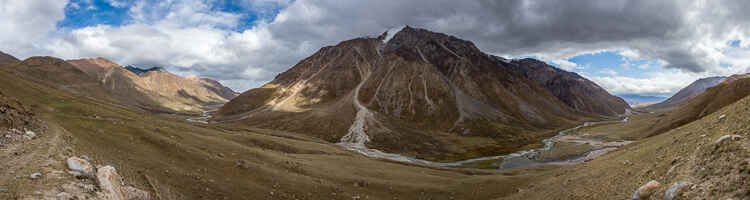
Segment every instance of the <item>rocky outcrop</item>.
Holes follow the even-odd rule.
[[[10,144],[33,139],[43,133],[44,129],[43,123],[35,117],[35,113],[27,106],[16,99],[5,96],[0,90],[0,147]]]
[[[34,125],[35,119],[35,115],[30,108],[23,104],[19,101],[13,98],[5,96],[0,90],[0,128],[5,129],[13,129],[22,130],[25,128],[30,128]]]
[[[103,199],[110,200],[126,200],[124,191],[122,185],[122,179],[116,171],[114,167],[109,166],[106,166],[98,168],[96,176],[99,186],[102,191],[101,191]]]

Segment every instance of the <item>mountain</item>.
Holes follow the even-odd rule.
[[[703,92],[680,105],[676,108],[665,114],[665,117],[656,121],[652,128],[651,134],[658,134],[686,124],[692,122],[710,114],[745,97],[750,95],[750,74],[744,74],[740,75],[735,75],[728,77],[713,87],[710,87]]]
[[[421,29],[406,27],[384,44],[385,34],[377,38],[357,38],[326,47],[300,62],[264,86],[247,91],[223,106],[215,119],[221,121],[236,121],[248,125],[304,133],[333,142],[339,142],[426,158],[452,159],[510,152],[528,144],[538,142],[541,137],[548,136],[561,127],[572,126],[582,120],[589,120],[593,118],[587,111],[609,114],[623,113],[625,108],[610,108],[608,103],[591,106],[578,104],[598,100],[603,97],[576,99],[577,95],[565,96],[564,91],[588,91],[561,87],[558,92],[562,99],[570,99],[571,105],[581,105],[581,112],[572,108],[537,81],[531,80],[498,62],[491,56],[480,51],[473,43],[450,36]],[[525,65],[526,61],[515,65]]]
[[[137,74],[130,70],[103,58],[97,58],[95,59],[88,59],[70,60],[68,62],[98,81],[106,88],[117,96],[124,98],[126,102],[135,102],[148,108],[161,107],[171,111],[194,112],[206,110],[206,107],[224,103],[238,95],[230,89],[213,80],[198,78],[184,78],[171,73],[161,68],[154,68],[147,70],[143,70],[143,73]]]
[[[136,106],[148,110],[162,112],[189,112],[194,113],[211,109],[226,102],[238,94],[214,80],[199,78],[183,78],[165,71],[152,70],[139,76],[115,63],[103,58],[71,60],[67,61],[58,58],[37,56],[18,62],[12,62],[3,63],[3,68],[24,78],[52,87],[66,90],[73,93],[83,94],[89,97],[107,101]]]
[[[664,101],[666,99],[665,97],[655,96],[651,96],[635,94],[625,94],[621,95],[616,95],[623,99],[630,105],[640,105],[652,103],[656,103]]]
[[[12,62],[19,62],[20,60],[10,55],[3,52],[0,52],[0,64]]]
[[[164,68],[160,67],[153,67],[145,69],[144,69],[130,65],[129,65],[124,68],[136,74],[137,75],[141,75],[151,71],[165,72],[169,72]]]
[[[524,75],[524,77],[537,82],[546,88],[555,96],[569,106],[579,111],[606,116],[616,116],[624,114],[631,107],[622,99],[612,95],[602,88],[593,82],[573,72],[565,71],[549,65],[541,61],[529,58],[517,60],[516,59],[509,61],[503,58],[493,56],[500,64],[512,70]]]
[[[46,56],[35,56],[26,59],[16,64],[9,66],[9,68],[21,73],[25,78],[29,78],[58,88],[75,88],[84,89],[82,88],[95,89],[92,86],[98,85],[98,81],[90,76],[85,72],[70,63],[58,58]]]
[[[710,77],[706,78],[703,78],[695,81],[686,87],[677,92],[677,93],[668,99],[664,101],[647,107],[649,109],[661,109],[675,107],[681,105],[686,102],[692,98],[701,94],[711,87],[715,86],[725,80],[728,77]],[[731,79],[738,79],[737,75]]]

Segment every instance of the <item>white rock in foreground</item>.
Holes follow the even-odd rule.
[[[105,166],[98,169],[96,176],[100,187],[102,191],[103,199],[108,200],[126,200],[124,192],[122,186],[122,179],[116,171],[115,167],[109,166]]]
[[[77,173],[76,176],[80,176],[93,177],[94,173],[94,167],[87,161],[83,159],[76,157],[71,157],[67,159],[67,164],[68,168],[76,173]]]
[[[636,191],[630,199],[633,200],[641,200],[648,199],[661,185],[660,183],[654,180],[653,180],[642,186],[637,190]]]

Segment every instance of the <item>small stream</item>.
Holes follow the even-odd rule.
[[[503,160],[499,167],[501,169],[507,169],[526,166],[533,166],[547,164],[573,164],[587,161],[602,155],[619,147],[630,143],[630,141],[613,142],[612,145],[605,144],[601,146],[572,159],[545,161],[539,161],[535,158],[543,152],[552,150],[559,138],[565,136],[570,132],[581,128],[600,124],[615,123],[625,123],[630,119],[626,117],[621,120],[614,120],[594,122],[586,122],[576,127],[560,131],[557,135],[543,140],[544,147],[519,151],[511,154],[482,157],[465,160],[450,162],[437,162],[414,158],[392,153],[386,153],[376,149],[372,149],[368,148],[363,145],[349,145],[346,143],[338,143],[346,149],[359,153],[369,157],[378,158],[424,165],[446,167],[452,167],[461,166],[470,163],[489,160]],[[599,141],[589,141],[600,143]]]
[[[203,111],[201,115],[202,116],[191,118],[186,119],[186,121],[196,123],[208,124],[208,121],[212,116],[209,112],[205,111]]]

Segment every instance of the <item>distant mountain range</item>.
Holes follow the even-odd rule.
[[[105,99],[136,106],[148,110],[162,112],[185,112],[194,113],[204,111],[212,106],[220,105],[235,97],[237,93],[214,80],[202,78],[184,78],[171,73],[162,68],[154,68],[143,70],[132,67],[125,68],[113,62],[103,58],[70,60],[66,61],[58,58],[50,57],[33,57],[20,61],[4,53],[0,57],[0,62],[23,77],[54,87],[86,94],[93,98]]]
[[[653,104],[661,102],[668,98],[665,97],[655,96],[642,95],[636,94],[622,94],[617,96],[625,100],[628,104],[633,106],[637,105],[648,104]]]

